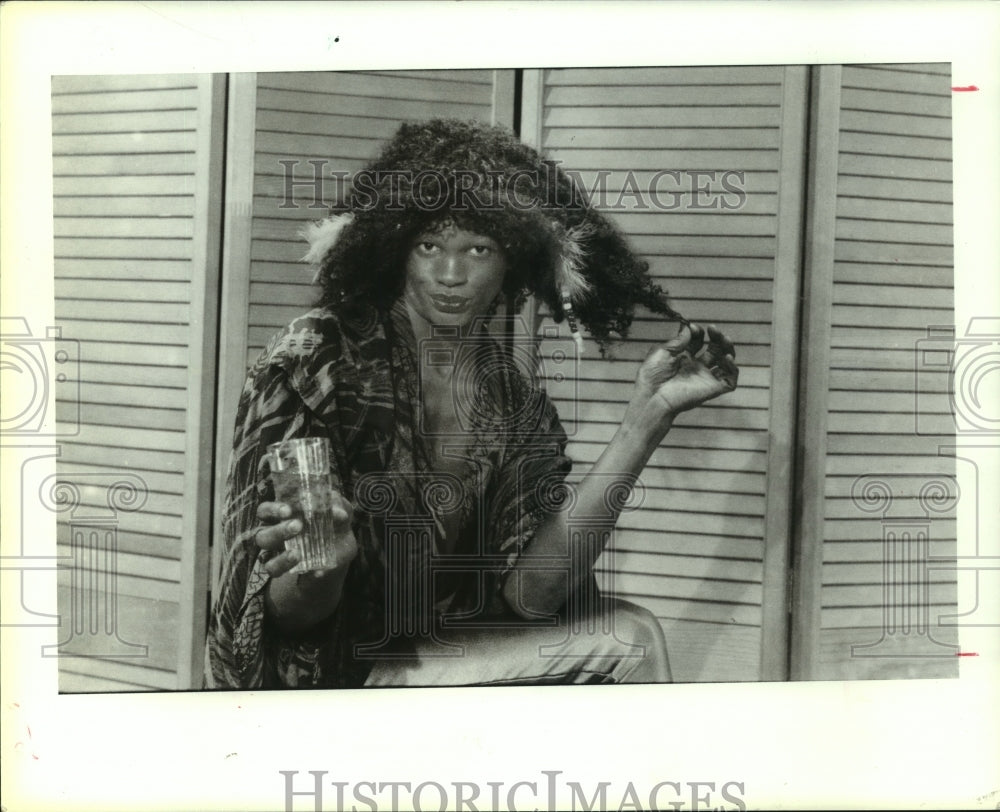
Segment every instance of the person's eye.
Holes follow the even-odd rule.
[[[491,246],[485,245],[477,245],[472,247],[471,252],[476,256],[488,256],[492,251]]]
[[[417,246],[420,251],[424,253],[429,253],[433,252],[436,248],[435,244],[429,241],[420,241]]]

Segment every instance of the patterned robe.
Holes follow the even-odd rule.
[[[206,686],[218,688],[361,687],[384,644],[403,652],[408,637],[425,634],[441,613],[496,620],[511,614],[500,593],[505,578],[548,511],[557,506],[571,463],[565,455],[566,436],[550,401],[518,368],[517,359],[481,330],[463,342],[451,362],[476,370],[457,405],[464,432],[462,476],[435,474],[430,469],[419,394],[417,353],[454,352],[449,341],[417,345],[405,308],[399,301],[387,315],[372,311],[347,317],[319,308],[297,319],[273,338],[249,372],[239,404],[223,514],[225,548],[219,593],[215,598],[206,648]],[[331,617],[300,635],[281,634],[271,625],[264,608],[267,555],[253,543],[258,503],[274,499],[264,455],[268,444],[290,437],[329,436],[335,485],[355,507],[353,527],[360,549],[347,574],[340,603]],[[442,514],[457,510],[461,535],[441,553]]]

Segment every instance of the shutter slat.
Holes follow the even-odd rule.
[[[659,108],[665,117],[671,107],[692,106],[696,107],[707,104],[737,108],[748,106],[775,107],[779,99],[776,86],[766,85],[712,86],[710,94],[707,87],[661,85],[647,86],[614,85],[582,86],[550,86],[545,93],[545,105],[552,107],[573,107],[578,105],[626,107],[632,108],[653,107]],[[680,118],[680,111],[675,110],[668,113],[675,121]]]
[[[845,89],[860,88],[867,92],[880,91],[892,93],[923,94],[948,98],[950,93],[949,77],[945,75],[925,75],[909,71],[881,70],[873,67],[853,65],[846,65],[843,70],[842,84]],[[911,101],[912,110],[921,110],[922,100]]]
[[[914,115],[891,113],[873,113],[849,110],[843,110],[841,114],[841,127],[843,133],[877,133],[891,135],[918,136],[945,139],[951,139],[951,122],[946,118],[928,118]]]
[[[115,239],[172,238],[192,239],[195,225],[190,217],[161,217],[157,218],[145,217],[67,217],[57,216],[54,220],[54,235],[58,238]]]
[[[344,158],[367,162],[377,155],[379,142],[371,138],[328,135],[316,135],[282,132],[257,131],[257,155],[254,163],[260,167],[268,166],[268,171],[284,171],[278,160],[287,160],[292,155],[302,162],[314,159],[328,159],[327,171],[341,169],[339,159]],[[312,166],[302,163],[302,171],[312,172]]]
[[[91,300],[77,299],[67,303],[67,307],[72,307],[75,316],[81,319],[97,321],[107,318],[109,308],[117,302],[120,309],[119,323],[157,324],[169,324],[186,325],[190,314],[190,306],[186,304],[149,302],[128,302],[109,298],[105,300]],[[66,297],[57,297],[58,300]]]
[[[92,134],[62,134],[53,136],[53,156],[71,156],[75,159],[79,156],[112,154],[118,157],[146,154],[181,153],[194,153],[197,137],[192,129],[177,131],[152,133],[139,131],[128,133],[106,133],[97,138]]]
[[[114,442],[103,442],[109,438],[93,427],[89,427],[79,438],[73,437],[66,438],[63,447],[63,457],[67,462],[83,464],[91,463],[97,468],[112,468],[118,466],[137,471],[160,471],[169,474],[183,474],[184,462],[182,450],[172,449],[165,443],[151,443],[151,437],[144,447],[128,446],[136,436],[133,431],[127,436],[120,434]]]
[[[193,209],[193,198],[189,195],[176,194],[168,196],[102,196],[56,196],[53,201],[55,218],[88,217],[188,217]],[[95,191],[92,184],[87,191]]]
[[[166,89],[132,93],[89,93],[65,95],[52,95],[52,112],[57,115],[79,114],[116,113],[130,111],[140,112],[169,110],[187,115],[192,114],[198,104],[193,87],[189,89]],[[179,121],[187,120],[179,117]]]
[[[769,66],[719,66],[715,67],[633,67],[626,70],[615,68],[571,68],[549,71],[547,75],[547,84],[552,87],[569,85],[578,86],[637,87],[647,85],[657,86],[718,85],[729,87],[736,85],[761,84],[779,85],[783,79],[780,68]]]
[[[446,100],[436,100],[415,98],[394,98],[390,100],[362,95],[356,96],[272,89],[259,86],[257,94],[259,110],[302,112],[322,114],[331,113],[386,119],[398,124],[401,119],[423,120],[435,117],[478,118],[488,115],[488,106],[484,101]]]
[[[334,95],[361,96],[384,101],[419,99],[447,102],[470,102],[487,103],[493,90],[488,82],[445,81],[437,77],[433,79],[415,76],[409,72],[386,76],[372,73],[342,72],[331,72],[319,73],[298,72],[294,73],[262,73],[257,75],[260,89],[303,91],[330,96]],[[491,71],[483,71],[484,79],[490,76]]]
[[[170,582],[178,585],[180,578],[179,561],[145,555],[137,555],[119,550],[115,560],[118,574],[122,576],[132,576]],[[57,555],[72,558],[72,549],[70,545],[69,527],[63,526],[57,546]],[[93,568],[82,568],[83,572],[93,571]]]
[[[777,151],[773,149],[747,150],[710,150],[697,148],[677,149],[638,149],[624,148],[613,150],[605,150],[562,148],[547,151],[549,157],[577,170],[607,169],[611,170],[648,169],[683,166],[695,170],[716,170],[720,172],[746,170],[771,169],[776,163]]]
[[[161,239],[149,238],[112,238],[98,239],[83,237],[55,237],[55,256],[58,267],[62,268],[61,261],[68,259],[125,259],[140,260],[145,257],[158,259],[181,260],[189,260],[191,255],[191,240],[182,238]]]
[[[950,118],[950,97],[922,96],[903,93],[884,93],[877,91],[845,88],[842,93],[842,109],[878,113],[901,113],[943,119]],[[917,111],[914,106],[915,100],[920,107]]]
[[[131,427],[183,432],[186,426],[184,411],[149,407],[143,408],[84,402],[79,403],[79,419],[81,423],[90,425],[117,426],[123,428]],[[67,419],[75,419],[77,403],[67,404],[57,401],[57,415],[67,415]]]
[[[689,148],[693,144],[698,144],[699,148],[738,149],[742,147],[751,147],[761,149],[777,149],[779,141],[777,129],[715,129],[683,127],[669,128],[664,127],[632,127],[620,129],[584,127],[553,130],[548,133],[546,143],[551,148],[602,148],[610,140],[617,141],[631,149],[642,148],[662,149],[667,148]]]
[[[61,196],[84,196],[91,199],[99,192],[103,197],[112,199],[118,195],[136,199],[118,203],[109,201],[109,205],[128,205],[134,202],[137,207],[150,206],[158,204],[169,205],[168,199],[177,196],[190,196],[194,194],[194,174],[182,174],[180,175],[107,175],[96,179],[92,177],[56,176],[54,180],[54,193],[57,199]],[[190,208],[184,212],[191,212]]]
[[[160,409],[183,410],[187,405],[187,393],[185,388],[172,389],[162,386],[139,386],[133,380],[126,384],[82,383],[78,386],[82,403],[124,406],[137,406]]]
[[[55,281],[56,298],[77,299],[98,298],[102,300],[158,302],[186,302],[190,300],[191,288],[189,282],[163,282],[145,281],[141,284],[136,284],[134,280],[127,279],[117,280],[110,279],[102,281],[98,287],[89,279],[84,280],[60,278]]]
[[[187,385],[187,370],[183,367],[155,366],[91,362],[80,362],[78,376],[80,381],[98,384],[111,384],[124,380],[128,381],[130,385],[154,387],[183,388]]]
[[[904,221],[923,224],[952,225],[952,208],[950,201],[945,203],[935,203],[900,201],[894,202],[891,209],[887,212],[886,201],[864,197],[852,197],[841,194],[837,200],[837,217],[848,217],[857,219],[884,220],[887,214],[895,221]]]
[[[294,112],[286,110],[271,110],[259,107],[256,119],[257,134],[293,132],[302,135],[364,138],[370,142],[374,140],[386,140],[394,134],[399,125],[395,120],[357,115],[343,115],[334,107],[326,112],[319,113],[307,112]]]
[[[745,571],[749,570],[754,576],[759,575],[759,568],[753,565],[760,562],[750,560],[712,561],[703,556],[685,556],[669,555],[661,553],[635,552],[619,549],[617,542],[614,551],[609,557],[605,552],[608,562],[603,557],[599,563],[601,570],[611,571],[608,567],[613,561],[614,571],[636,575],[663,576],[678,578],[705,579],[712,581],[724,580],[736,583],[758,583],[747,579]],[[625,588],[625,584],[618,582]]]
[[[595,101],[586,100],[578,106],[562,107],[546,107],[543,113],[543,123],[547,129],[587,127],[657,127],[670,128],[682,120],[685,126],[709,129],[730,128],[737,132],[742,128],[777,127],[780,122],[780,106],[740,107],[738,118],[734,116],[731,107],[723,103],[711,105],[685,107],[683,120],[669,107],[652,106],[646,107],[632,107],[624,117],[617,106],[595,106]]]
[[[66,318],[59,321],[65,326],[65,336],[82,341],[103,341],[115,343],[138,344],[150,344],[184,346],[189,337],[189,331],[186,325],[129,323],[125,322],[87,321]]]
[[[841,168],[838,178],[838,194],[858,198],[867,198],[896,203],[909,201],[936,202],[952,203],[951,182],[922,179],[912,179],[888,177],[873,177],[865,175],[854,175],[847,173]]]
[[[68,75],[54,76],[52,80],[52,91],[54,96],[73,93],[111,95],[117,93],[132,91],[145,91],[183,88],[193,92],[197,86],[194,74],[176,74],[92,75],[76,76]]]
[[[170,152],[159,154],[101,155],[67,156],[53,156],[54,171],[58,174],[68,176],[114,176],[145,175],[160,171],[169,175],[184,175],[194,173],[194,154],[186,152]]]
[[[184,487],[183,476],[179,473],[166,473],[159,470],[145,471],[141,474],[143,482],[150,490],[170,495],[182,496]],[[65,476],[68,481],[74,481],[74,476],[91,473],[99,466],[92,464],[90,458],[82,462],[76,462],[64,452],[64,456],[60,459],[59,476]],[[69,535],[65,525],[60,524],[57,529],[58,537],[61,543],[68,543]],[[111,456],[106,452],[104,456],[106,461],[110,462]],[[110,472],[114,474],[114,468],[109,466]],[[118,468],[122,467],[120,461]]]

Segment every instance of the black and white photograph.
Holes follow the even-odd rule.
[[[488,30],[499,18],[479,3],[480,24],[435,3],[442,43],[474,35],[451,55],[371,53],[350,42],[366,15],[299,7],[309,59],[254,57],[88,69],[51,67],[35,119],[47,122],[33,226],[49,236],[32,249],[31,263],[52,270],[45,285],[17,282],[3,308],[4,642],[36,660],[51,729],[62,707],[92,717],[202,717],[213,732],[193,748],[206,751],[231,733],[232,747],[192,761],[196,775],[269,774],[227,797],[223,778],[196,808],[325,809],[735,809],[908,803],[898,780],[880,797],[877,778],[809,792],[749,745],[835,752],[853,770],[849,728],[827,737],[805,721],[845,723],[835,706],[851,696],[959,696],[997,673],[996,616],[997,334],[995,257],[972,254],[968,210],[995,226],[996,187],[968,182],[971,157],[955,145],[980,144],[981,179],[996,179],[996,152],[958,127],[965,109],[989,96],[995,131],[996,76],[969,75],[954,47],[813,58],[775,48],[753,58],[653,58],[645,44],[635,56],[523,50],[499,57]],[[523,742],[516,730],[531,723],[575,743],[584,753],[475,774],[416,755],[402,744],[429,735],[472,758],[482,741]],[[941,808],[995,808],[995,735],[960,765],[982,790],[942,767],[939,782],[925,770],[912,791]],[[41,762],[20,699],[5,703],[4,762]],[[733,734],[769,774],[761,790],[729,755],[714,763],[704,742]],[[258,43],[277,12],[234,7],[223,19]],[[262,756],[277,741],[239,712],[263,707],[290,750]],[[131,778],[106,796],[94,785],[64,807],[130,799]],[[196,809],[180,786],[140,808]],[[520,24],[546,26],[555,7],[593,11],[594,4],[550,3]],[[6,231],[13,182],[28,176],[4,154]],[[379,743],[400,734],[392,759],[413,772],[380,768]],[[667,21],[649,4],[623,4],[629,20]],[[871,769],[883,747],[871,740],[852,755]],[[381,29],[401,5],[386,3],[365,33]],[[967,708],[979,722],[996,714],[993,700]],[[730,728],[722,705],[756,716]],[[41,316],[21,303],[27,292],[47,301]],[[238,753],[255,739],[253,769]],[[152,4],[168,18],[185,4]],[[582,23],[616,26],[607,12]],[[504,728],[476,727],[477,711]],[[690,767],[696,749],[715,766]]]
[[[649,682],[957,676],[956,573],[931,563],[955,555],[956,461],[937,454],[952,435],[947,364],[914,368],[915,349],[948,340],[933,329],[952,323],[950,65],[928,64],[403,71],[52,77],[56,325],[79,342],[78,375],[67,376],[56,402],[80,427],[58,460],[59,486],[81,497],[59,516],[59,542],[75,568],[59,592],[66,651],[122,657],[60,659],[60,690],[200,689],[208,635],[208,687],[362,687],[376,662],[397,658],[393,674],[374,671],[375,685],[615,680],[633,669]],[[298,472],[297,454],[322,454],[317,496],[269,482],[268,446],[302,437],[326,439],[324,451],[280,450]],[[75,527],[74,515],[104,507],[115,486],[139,497],[110,516],[117,533]]]

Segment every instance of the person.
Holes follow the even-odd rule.
[[[207,688],[333,687],[670,681],[663,631],[651,612],[597,590],[593,568],[639,475],[679,414],[737,387],[733,343],[713,326],[703,327],[680,318],[613,224],[582,198],[568,174],[501,127],[454,119],[403,124],[371,165],[355,177],[345,210],[310,230],[310,259],[319,265],[320,305],[275,336],[249,371],[239,405],[223,517],[226,549],[206,645]],[[570,485],[567,439],[555,407],[518,352],[492,337],[488,322],[501,305],[517,313],[530,296],[577,340],[583,326],[604,350],[627,333],[639,305],[681,326],[640,364],[631,397],[613,437],[585,477]],[[339,563],[326,571],[300,572],[284,543],[301,529],[289,506],[275,501],[264,456],[269,443],[305,436],[329,436],[336,491],[334,543]]]

